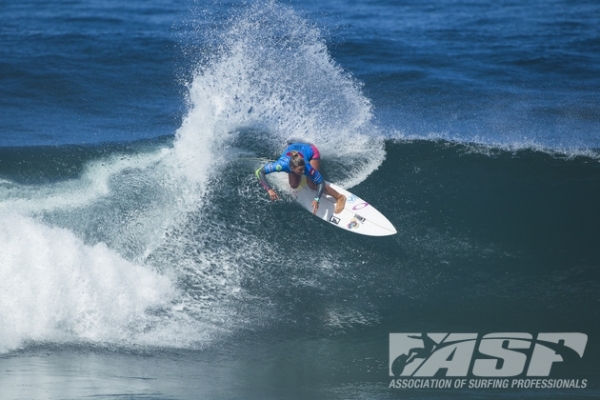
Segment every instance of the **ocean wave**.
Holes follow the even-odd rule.
[[[187,114],[172,140],[117,146],[72,146],[51,151],[52,157],[35,157],[49,149],[29,149],[31,161],[26,174],[20,167],[19,149],[3,149],[10,162],[0,183],[0,217],[6,250],[0,257],[3,290],[1,301],[2,351],[10,351],[32,342],[137,347],[152,346],[199,347],[242,326],[259,326],[276,315],[269,298],[253,290],[243,289],[243,282],[257,282],[249,272],[257,268],[268,276],[276,272],[260,266],[266,254],[271,262],[284,265],[297,256],[265,238],[254,218],[233,201],[245,201],[245,208],[264,206],[256,197],[265,196],[253,174],[256,165],[240,162],[241,156],[275,157],[291,136],[317,144],[323,156],[328,178],[346,186],[357,185],[379,167],[385,158],[384,143],[373,123],[370,101],[361,92],[361,84],[333,61],[318,30],[289,7],[266,1],[239,11],[225,26],[212,33],[222,43],[219,51],[202,60],[190,77]],[[286,288],[286,278],[272,288],[278,291]],[[231,188],[238,188],[238,197],[229,195]],[[38,256],[30,255],[28,249],[36,247]],[[264,220],[265,212],[260,211],[256,217]],[[315,262],[323,257],[318,255],[309,258]]]
[[[594,159],[600,159],[600,149],[583,146],[564,144],[550,146],[538,140],[525,138],[512,141],[501,142],[492,140],[481,136],[464,137],[445,133],[430,133],[426,135],[416,134],[409,134],[398,131],[394,131],[389,134],[389,141],[397,143],[406,143],[418,141],[443,142],[463,147],[464,152],[468,152],[493,156],[503,153],[517,153],[527,151],[532,151],[547,154],[557,158],[571,159],[577,157],[584,157]]]

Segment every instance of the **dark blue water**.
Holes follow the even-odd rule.
[[[185,10],[184,4],[175,2],[140,2],[124,5],[117,1],[61,1],[50,4],[42,1],[8,2],[2,4],[2,44],[0,65],[2,125],[1,144],[5,146],[29,146],[46,144],[85,143],[126,140],[172,134],[180,121],[182,99],[180,87],[177,83],[177,42],[173,35],[173,24]]]
[[[0,398],[15,399],[145,398],[176,399],[584,398],[599,397],[600,212],[600,4],[585,1],[483,2],[455,1],[192,2],[182,1],[118,1],[2,2],[0,6],[0,340]],[[391,389],[391,333],[476,333],[480,335],[503,333],[583,332],[588,339],[582,356],[564,351],[545,379],[585,380],[585,388],[555,389]],[[275,158],[290,136],[318,144],[325,177],[365,198],[395,225],[399,234],[377,239],[344,232],[309,215],[286,194],[286,177],[275,181],[284,200],[272,204],[253,174],[263,158]],[[531,347],[516,350],[528,363],[535,357]],[[517,371],[510,379],[530,379]],[[472,356],[490,360],[484,350]],[[444,361],[457,362],[459,353]]]

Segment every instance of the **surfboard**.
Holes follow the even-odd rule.
[[[335,204],[335,199],[328,195],[324,194],[321,198],[318,211],[316,215],[319,218],[337,227],[354,233],[371,236],[386,236],[398,233],[395,228],[389,220],[374,207],[356,195],[334,184],[327,182],[337,192],[346,196],[346,204],[344,209],[338,214],[334,214]],[[306,176],[302,176],[301,183],[297,189],[291,189],[291,194],[300,205],[312,214],[312,202],[317,192],[309,188],[306,182]]]

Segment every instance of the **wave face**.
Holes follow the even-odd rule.
[[[341,335],[360,341],[365,331],[382,335],[400,329],[412,331],[431,323],[484,331],[499,321],[511,321],[521,329],[569,326],[583,332],[594,332],[599,309],[581,306],[597,302],[598,265],[597,238],[600,166],[594,159],[557,157],[533,151],[483,153],[470,147],[442,141],[384,142],[388,159],[353,191],[371,202],[395,224],[399,234],[384,239],[349,234],[312,217],[282,192],[284,201],[271,204],[252,173],[258,163],[245,157],[223,159],[219,173],[192,176],[176,156],[177,142],[169,139],[159,142],[142,142],[135,145],[44,149],[4,149],[0,156],[20,167],[0,181],[1,297],[2,352],[34,344],[77,345],[134,349],[175,348],[200,349],[234,335],[260,332],[265,341],[274,338]],[[466,303],[473,305],[460,316],[452,311]],[[245,140],[260,147],[264,140]]]
[[[330,179],[349,187],[362,181],[379,166],[385,157],[384,144],[372,122],[371,102],[361,93],[361,85],[332,60],[318,29],[297,15],[291,8],[271,3],[249,7],[226,22],[224,30],[214,32],[219,44],[218,50],[201,59],[188,84],[188,112],[174,137],[122,145],[70,146],[55,148],[5,148],[6,169],[0,184],[1,235],[6,247],[2,257],[2,311],[2,351],[12,350],[31,342],[71,343],[76,342],[110,346],[168,346],[199,347],[246,324],[255,325],[269,319],[269,299],[247,290],[244,285],[256,279],[249,271],[290,263],[301,254],[290,254],[285,245],[260,228],[270,208],[252,173],[257,164],[248,157],[276,157],[289,137],[319,143]],[[315,256],[310,263],[321,264],[321,256]],[[282,208],[294,209],[288,200]]]

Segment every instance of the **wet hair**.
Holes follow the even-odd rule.
[[[290,160],[290,164],[291,168],[302,167],[306,166],[305,165],[305,161],[303,157],[297,152],[293,150]]]

